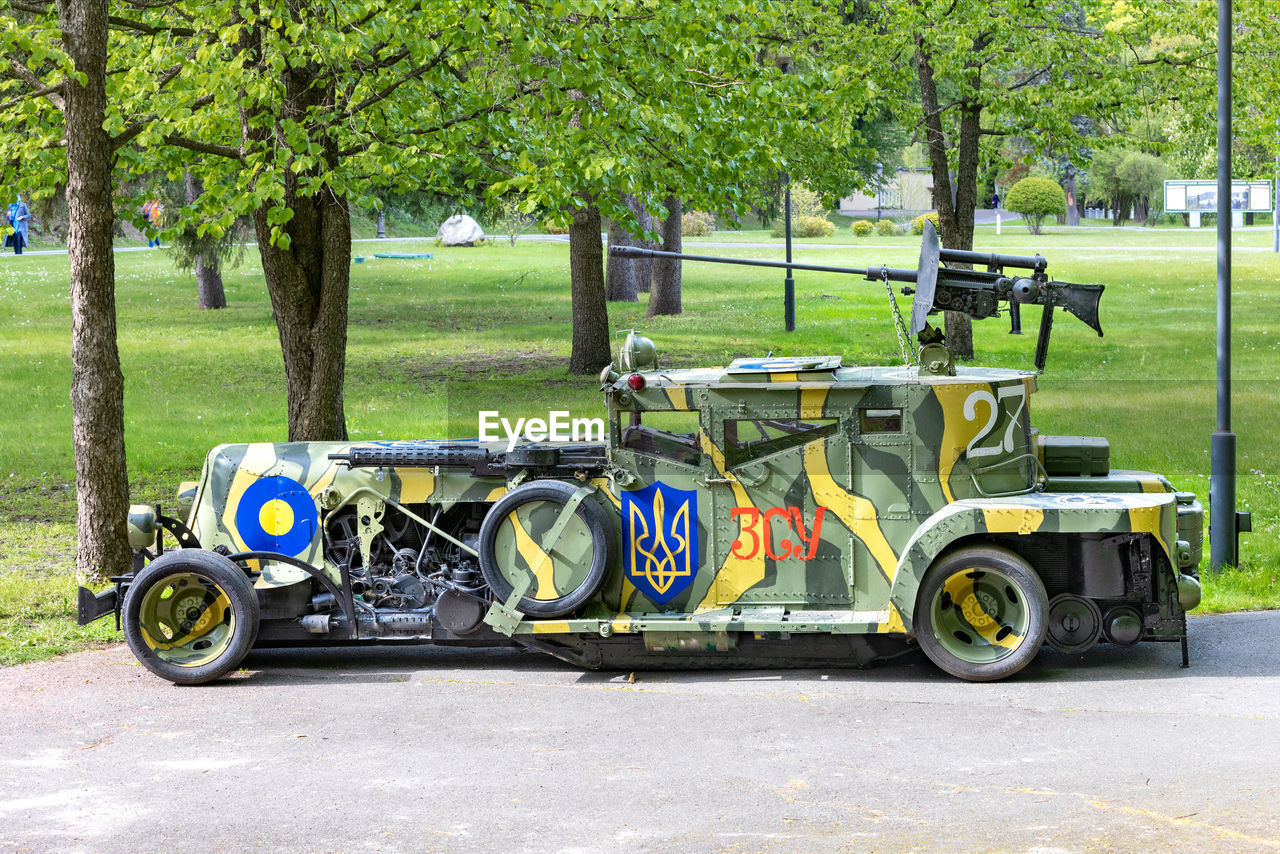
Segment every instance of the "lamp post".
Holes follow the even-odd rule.
[[[1232,93],[1232,0],[1218,0],[1218,50],[1217,54],[1218,96],[1217,160],[1218,176],[1217,225],[1217,340],[1216,429],[1211,437],[1210,518],[1210,565],[1214,571],[1237,564],[1236,469],[1236,436],[1231,430],[1230,413],[1231,367],[1231,265]]]
[[[785,249],[787,266],[784,281],[784,327],[787,332],[795,331],[795,285],[792,268],[792,228],[790,178],[788,173],[784,173],[783,178],[785,184],[784,195],[784,209]],[[779,66],[784,74],[791,74],[791,57],[779,57],[777,61]]]
[[[1276,177],[1273,183],[1273,252],[1280,253],[1280,148],[1278,146],[1276,160]],[[1277,114],[1277,141],[1280,146],[1280,114]]]
[[[882,219],[882,210],[883,202],[882,198],[883,186],[883,164],[878,162],[876,165],[876,190],[877,212],[877,223]]]

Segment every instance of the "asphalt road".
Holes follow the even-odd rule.
[[[674,851],[1260,851],[1280,849],[1280,612],[1196,618],[1191,625],[1192,668],[1181,670],[1177,645],[1145,645],[1128,651],[1101,646],[1080,657],[1045,652],[1015,680],[985,686],[955,682],[915,655],[870,670],[710,672],[625,675],[583,672],[527,652],[417,649],[261,651],[229,681],[198,688],[173,687],[140,669],[123,646],[0,671],[0,851],[219,851]]]

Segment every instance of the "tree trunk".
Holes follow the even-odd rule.
[[[575,374],[596,374],[611,361],[608,312],[606,302],[600,234],[601,226],[599,210],[594,205],[576,211],[569,231],[570,247],[572,342],[569,370]]]
[[[197,257],[194,266],[194,270],[197,282],[198,301],[200,309],[220,309],[226,307],[225,291],[220,270],[220,260],[215,252],[211,252],[206,255]]]
[[[1079,204],[1080,200],[1077,196],[1076,188],[1075,169],[1069,165],[1063,182],[1063,186],[1066,197],[1066,226],[1079,226],[1081,217]]]
[[[934,182],[933,201],[938,210],[942,243],[946,248],[971,250],[972,246],[978,162],[981,106],[970,102],[961,105],[961,122],[954,195],[947,159],[947,140],[943,127],[936,85],[930,59],[923,49],[923,38],[917,36],[917,68],[921,91],[927,150]],[[971,319],[963,313],[946,311],[945,316],[945,338],[947,346],[958,359],[973,359],[973,340]]]
[[[226,307],[225,293],[220,270],[220,260],[216,252],[210,251],[196,258],[194,268],[197,284],[198,302],[200,309],[218,309]],[[185,200],[189,205],[194,203],[203,192],[202,181],[193,177],[189,169],[184,171]]]
[[[606,276],[606,300],[611,301],[622,301],[633,302],[637,301],[635,270],[636,262],[632,259],[616,257],[611,254],[607,257]],[[608,230],[608,247],[634,245],[635,241],[616,220],[611,220]]]
[[[76,573],[81,579],[100,582],[109,576],[128,572],[131,563],[127,535],[128,487],[123,414],[123,378],[119,362],[114,289],[112,167],[111,137],[103,130],[106,107],[105,87],[108,34],[108,0],[59,0],[58,11],[63,43],[78,73],[84,75],[84,86],[69,74],[63,85],[69,219],[68,244],[72,322],[72,437],[76,468],[77,532]]]
[[[314,176],[285,171],[283,198],[278,204],[292,212],[292,219],[279,227],[282,236],[287,235],[288,245],[272,243],[271,201],[254,210],[253,218],[261,261],[281,345],[286,378],[289,440],[294,441],[341,441],[347,438],[343,398],[351,253],[350,215],[348,199],[329,186],[321,186],[314,196],[299,193],[299,181]],[[321,70],[312,66],[288,67],[282,72],[283,100],[281,115],[306,115],[310,108],[333,106],[334,88],[317,83]],[[274,146],[268,129],[259,123],[242,121],[245,150],[261,152]],[[322,155],[331,170],[337,167],[339,156],[337,142],[330,136],[322,141]],[[251,42],[258,37],[251,28],[242,36]]]
[[[652,288],[653,274],[653,263],[651,258],[636,259],[634,266],[637,293],[650,293]],[[641,199],[634,196],[628,196],[628,202],[636,216],[639,225],[642,232],[653,230],[656,226],[655,219],[646,209]],[[651,249],[659,249],[661,244],[642,238],[637,238],[636,245]]]
[[[295,214],[285,229],[291,240],[289,249],[271,245],[267,204],[254,211],[255,231],[283,354],[288,398],[288,433],[290,441],[346,440],[347,436],[343,400],[350,264],[350,218],[346,199],[327,189],[312,197],[296,196],[296,182],[288,179],[285,203]]]
[[[675,315],[682,313],[681,296],[682,272],[680,259],[659,258],[653,260],[653,283],[646,316]],[[674,196],[668,196],[665,201],[667,214],[662,223],[663,251],[678,253],[682,251],[682,210],[680,200]]]

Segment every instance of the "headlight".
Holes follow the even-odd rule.
[[[128,516],[128,541],[131,549],[138,550],[154,546],[156,539],[156,516],[155,507],[148,505],[131,505]]]
[[[1183,611],[1189,611],[1197,607],[1201,600],[1201,587],[1197,579],[1189,575],[1179,574],[1177,578],[1177,591],[1180,605]]]

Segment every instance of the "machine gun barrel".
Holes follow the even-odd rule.
[[[1038,254],[1034,256],[1008,255],[976,251],[948,249],[942,248],[939,252],[939,259],[944,262],[984,265],[991,269],[999,269],[1007,267],[1032,270],[1036,272],[1043,272],[1047,267],[1047,259]]]
[[[672,258],[684,261],[695,261],[748,266],[801,270],[858,275],[865,276],[868,272],[866,268],[853,268],[806,264],[685,254],[624,245],[610,247],[610,254],[615,257],[628,258]],[[907,281],[915,281],[915,270],[900,271],[911,275]]]
[[[935,340],[928,326],[927,315],[942,311],[960,312],[976,320],[996,316],[1004,304],[1015,314],[1014,330],[1020,333],[1019,305],[1034,304],[1044,308],[1035,359],[1038,370],[1044,370],[1054,308],[1062,308],[1102,335],[1098,309],[1104,286],[1093,284],[1079,284],[1050,280],[1046,273],[1047,261],[1042,255],[1027,256],[941,248],[933,224],[926,222],[917,269],[881,267],[857,268],[684,254],[629,246],[610,246],[610,255],[622,258],[661,258],[780,269],[859,275],[867,280],[913,283],[915,287],[903,287],[902,292],[914,296],[909,331],[919,336],[922,344]],[[987,266],[985,270],[940,266],[944,263]],[[1005,275],[1005,267],[1032,271],[1027,275]]]
[[[858,268],[758,260],[684,254],[624,245],[611,247],[610,254],[621,258],[672,258],[684,261],[694,261],[782,269],[802,270],[863,276],[870,281],[879,281],[882,277],[897,282],[917,283],[918,270],[914,269],[884,267]]]

